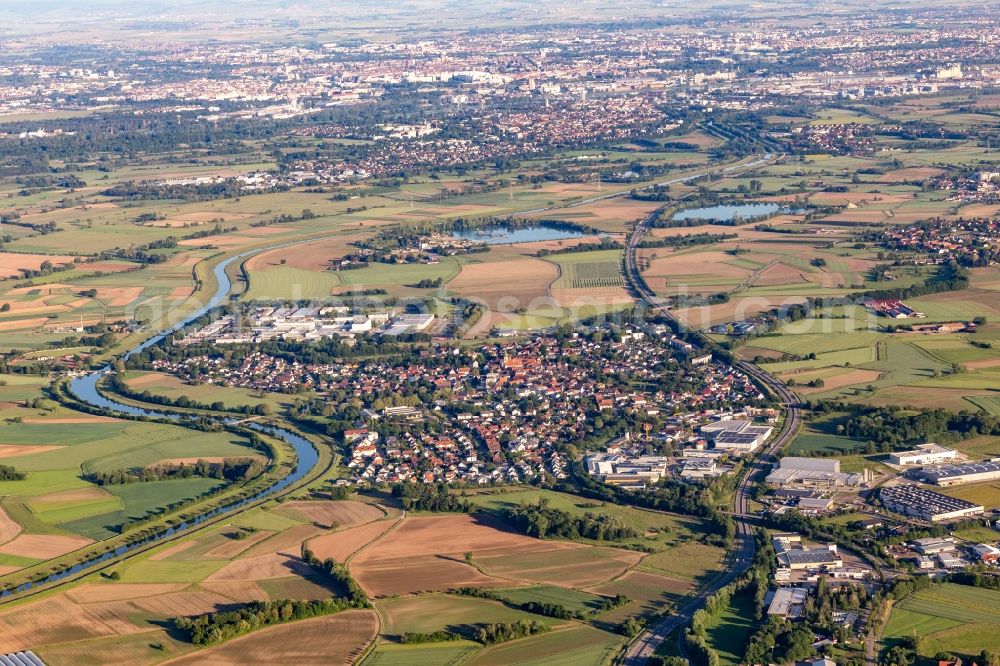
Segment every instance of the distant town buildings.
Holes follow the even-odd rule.
[[[208,342],[214,344],[250,344],[276,339],[292,341],[305,341],[333,337],[352,339],[359,335],[377,335],[393,337],[426,331],[435,323],[435,314],[408,314],[389,311],[360,314],[351,314],[348,307],[259,307],[247,315],[226,315],[183,337],[178,344],[185,345]]]

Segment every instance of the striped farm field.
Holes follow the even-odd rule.
[[[622,270],[623,250],[601,250],[597,251],[563,254],[546,257],[560,266],[560,277],[552,284],[553,288],[580,289],[618,287],[625,285]]]
[[[959,628],[962,633],[972,632],[996,635],[991,629],[997,625],[997,608],[1000,603],[1000,591],[946,583],[932,586],[911,595],[895,605],[884,633],[884,640],[889,644],[904,638],[918,635],[921,654],[933,655],[940,646],[940,641]],[[983,646],[976,644],[977,650]]]
[[[378,620],[376,614],[369,610],[352,610],[329,616],[299,621],[267,628],[209,649],[197,651],[186,657],[170,662],[179,666],[187,664],[205,664],[241,666],[250,663],[293,663],[352,664],[374,638],[378,630]]]

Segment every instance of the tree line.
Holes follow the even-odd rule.
[[[215,463],[200,459],[192,465],[159,465],[137,469],[116,469],[105,472],[93,472],[86,475],[87,480],[101,486],[118,485],[179,479],[187,479],[196,477],[223,480],[230,482],[243,482],[255,477],[265,470],[266,463],[260,459],[250,458],[234,458]]]
[[[561,538],[570,539],[583,538],[604,541],[619,541],[638,537],[638,532],[627,525],[618,517],[587,512],[582,517],[574,516],[568,512],[549,506],[547,498],[540,498],[537,504],[526,504],[504,511],[503,516],[510,524],[523,533],[536,538]]]

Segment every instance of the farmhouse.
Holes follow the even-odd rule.
[[[865,307],[879,315],[895,319],[918,318],[923,318],[925,315],[902,302],[903,301],[892,299],[885,299],[881,300],[868,300],[864,302]]]
[[[886,508],[892,511],[931,522],[937,522],[983,514],[984,510],[983,506],[914,486],[895,486],[881,489],[879,496]]]

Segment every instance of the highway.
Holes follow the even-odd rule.
[[[723,570],[688,599],[671,614],[647,629],[630,643],[620,662],[626,666],[642,666],[671,634],[687,626],[695,612],[704,606],[706,598],[742,575],[752,564],[756,548],[751,527],[745,518],[751,516],[750,505],[752,489],[769,471],[777,453],[794,437],[802,422],[797,396],[778,380],[751,363],[739,362],[735,366],[769,388],[785,407],[785,417],[782,426],[763,451],[758,454],[744,470],[734,492],[733,507],[736,531],[733,545],[728,554]],[[633,290],[651,309],[683,325],[647,286],[636,265],[636,254],[642,239],[656,217],[655,212],[636,225],[629,237],[625,255],[625,275]],[[726,168],[727,172],[754,168],[773,159],[773,155],[766,155],[749,163]],[[682,632],[677,638],[682,644]]]

